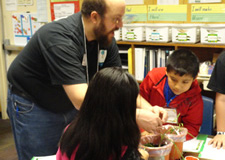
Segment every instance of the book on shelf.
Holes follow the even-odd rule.
[[[128,70],[128,50],[125,48],[126,49],[122,48],[124,49],[119,49],[119,53],[121,60],[122,65],[122,69],[127,70]]]
[[[144,73],[145,57],[145,48],[135,48],[135,76],[136,80],[141,81],[144,79]]]
[[[157,52],[153,49],[150,49],[149,52],[149,71],[151,71],[154,67],[155,69],[155,52]]]
[[[133,74],[133,67],[132,60],[133,62],[132,55],[132,48],[129,48],[128,51],[128,72],[131,74]]]
[[[148,48],[144,47],[146,48],[135,48],[135,77],[138,81],[142,81],[145,77],[149,71],[150,71],[154,68],[159,67],[165,67],[168,57],[172,52],[171,49],[159,48]]]

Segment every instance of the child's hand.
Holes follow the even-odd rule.
[[[208,144],[211,145],[212,144],[214,148],[220,149],[221,148],[225,149],[225,135],[217,135],[211,140],[210,140]]]

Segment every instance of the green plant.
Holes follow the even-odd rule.
[[[161,138],[159,142],[159,144],[155,145],[157,144],[147,143],[144,145],[147,147],[160,147],[166,144],[163,144],[163,141],[165,137],[165,134],[161,134],[161,136],[160,134]]]
[[[174,125],[169,126],[169,128],[165,130],[164,131],[162,127],[161,133],[160,131],[159,131],[161,138],[158,144],[159,145],[157,145],[150,143],[145,144],[146,147],[160,147],[164,145],[163,142],[165,138],[165,137],[169,137],[166,135],[179,135],[182,131],[183,127],[183,123],[178,123],[179,124],[176,126],[172,126]],[[169,139],[169,141],[173,143],[175,149],[180,156],[182,160],[183,159],[184,159],[182,152],[183,151],[180,151],[176,143],[173,141]],[[187,135],[188,133],[191,137],[195,138],[194,137],[191,133],[187,132]],[[179,113],[177,117],[177,122],[178,122],[178,119],[180,115]]]
[[[141,137],[140,145],[139,147],[144,150],[148,152],[150,158],[151,157],[155,157],[152,159],[157,159],[162,158],[166,160],[169,160],[169,156],[171,149],[173,145],[172,141],[167,137],[165,138],[164,136],[164,140],[161,145],[161,147],[159,143],[161,139],[163,139],[160,134],[149,134]]]
[[[160,134],[161,134],[161,141],[163,141],[163,138],[167,135],[171,135],[168,137],[171,137],[173,140],[172,136],[173,138],[173,135],[180,135],[183,131],[184,133],[183,129],[184,131],[183,125],[184,127],[183,123],[177,123],[179,124],[176,126],[172,126],[174,125],[168,126],[170,127],[166,129],[166,131],[163,130],[163,128]],[[179,154],[182,159],[184,158],[181,150],[178,149],[180,148],[176,145],[181,145],[178,143],[182,143],[178,141],[179,142],[173,142],[175,141],[171,142],[173,143],[175,152],[177,152],[178,156]],[[195,138],[194,137],[191,133],[187,132],[187,135],[188,133],[191,137]],[[176,121],[178,122],[178,119],[180,115],[180,113],[179,113],[176,118],[177,119]]]
[[[177,126],[173,126],[168,130],[167,131],[165,134],[169,134],[167,133],[171,134],[175,134],[173,133],[178,134],[179,134],[179,133],[184,125],[182,124],[184,123],[178,123],[179,124]],[[188,134],[193,138],[195,138],[191,133],[187,132],[187,134]],[[178,122],[178,119],[180,115],[180,113],[178,114],[176,120],[177,118],[177,122]]]

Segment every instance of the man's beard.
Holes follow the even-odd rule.
[[[112,41],[112,38],[110,39],[109,40],[108,35],[113,31],[111,31],[107,33],[105,33],[106,28],[103,22],[103,19],[100,23],[99,27],[95,28],[94,31],[96,38],[96,39],[99,43],[99,45],[103,47],[107,47],[111,45]]]

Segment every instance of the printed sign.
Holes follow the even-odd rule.
[[[126,6],[125,15],[123,21],[124,23],[139,22],[147,21],[147,9],[146,5],[137,5],[135,6]]]
[[[225,22],[225,4],[202,4],[200,5],[192,5],[191,12],[191,21],[194,22]]]
[[[151,21],[187,21],[187,5],[148,5],[148,20]]]

